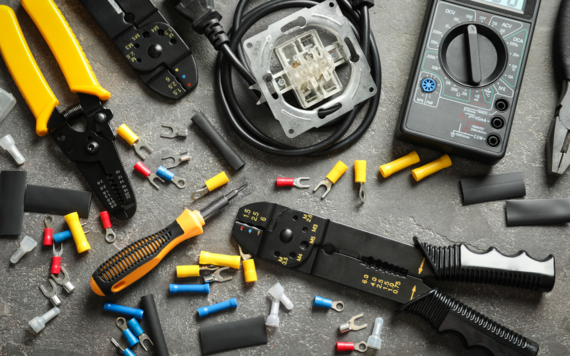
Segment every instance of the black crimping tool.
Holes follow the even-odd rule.
[[[248,204],[239,210],[232,234],[242,248],[258,258],[388,299],[403,304],[395,312],[407,311],[422,316],[439,332],[454,332],[462,337],[465,346],[482,348],[492,355],[520,355],[529,356],[538,354],[539,345],[495,322],[443,293],[424,284],[424,279],[432,278],[443,280],[490,284],[515,287],[545,292],[551,291],[555,281],[555,262],[552,254],[542,261],[531,258],[523,251],[514,256],[505,256],[492,247],[484,253],[475,253],[464,245],[437,247],[426,244],[414,237],[415,247],[303,212],[267,202]]]
[[[150,0],[79,0],[94,18],[113,42],[142,80],[156,93],[167,98],[177,100],[182,98],[196,87],[198,80],[198,72],[194,57],[184,41],[165,19]]]

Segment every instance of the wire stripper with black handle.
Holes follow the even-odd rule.
[[[493,356],[537,356],[539,345],[510,330],[448,296],[436,288],[432,289],[424,283],[424,279],[433,279],[491,284],[521,288],[545,292],[551,291],[555,281],[555,261],[552,255],[541,261],[532,258],[522,251],[514,256],[506,256],[492,248],[483,253],[473,252],[464,245],[441,247],[431,246],[414,237],[414,246],[402,243],[303,212],[267,202],[248,204],[239,209],[232,233],[239,245],[258,258],[388,299],[402,304],[396,312],[407,311],[423,316],[438,332],[453,332],[461,336],[466,348],[480,347]]]
[[[175,247],[183,241],[201,234],[206,221],[229,204],[247,185],[243,185],[239,188],[231,191],[227,194],[219,198],[200,211],[191,211],[187,209],[173,222],[165,228],[147,237],[141,239],[129,245],[103,263],[96,269],[91,278],[90,283],[93,292],[101,296],[108,296],[121,291],[143,277],[159,264],[166,255]]]
[[[63,152],[78,168],[107,211],[118,219],[127,219],[133,216],[136,210],[136,202],[134,193],[115,146],[115,137],[109,123],[113,116],[112,111],[102,106],[101,102],[109,99],[111,94],[100,86],[79,43],[61,12],[52,0],[20,0],[23,6],[42,34],[54,55],[66,79],[71,91],[79,95],[80,104],[61,112],[57,109],[59,102],[40,71],[24,37],[14,11],[9,7],[0,5],[0,52],[14,80],[36,119],[36,133],[40,136],[50,135]],[[70,123],[80,118],[86,119],[86,130],[82,132],[75,131]]]
[[[102,28],[131,66],[147,86],[159,95],[171,99],[177,100],[182,98],[196,87],[198,82],[198,69],[193,55],[184,41],[166,20],[150,0],[79,0]]]

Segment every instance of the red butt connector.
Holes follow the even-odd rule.
[[[112,227],[109,214],[107,211],[104,211],[100,213],[100,217],[104,228],[107,229]]]
[[[143,176],[148,177],[151,175],[152,171],[145,166],[141,161],[139,161],[134,165],[134,169],[143,175]]]

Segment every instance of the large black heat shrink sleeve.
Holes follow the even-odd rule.
[[[24,211],[24,198],[26,187],[27,171],[2,171],[0,174],[0,236],[16,236],[21,234],[22,230]]]
[[[158,313],[154,299],[153,294],[149,294],[141,298],[141,306],[144,311],[144,318],[147,322],[149,327],[149,335],[154,344],[154,349],[157,356],[169,356],[169,353],[164,336],[159,318]]]

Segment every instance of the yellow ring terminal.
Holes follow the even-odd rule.
[[[413,176],[416,181],[419,181],[430,175],[431,175],[443,169],[450,167],[452,164],[450,157],[446,154],[436,160],[416,169],[413,170],[412,173]]]
[[[198,277],[200,276],[200,266],[198,265],[181,265],[176,267],[177,277],[177,278]]]
[[[65,219],[72,234],[72,236],[75,242],[78,253],[82,253],[87,251],[91,249],[91,248],[87,240],[78,215],[77,212],[74,212],[64,216]]]
[[[248,283],[256,282],[257,280],[257,275],[254,261],[253,259],[249,259],[247,260],[243,260],[245,282]]]
[[[359,160],[355,161],[355,183],[365,183],[366,181],[366,175],[367,161],[363,160]]]
[[[207,252],[203,251],[200,253],[199,264],[202,265],[210,265],[225,266],[230,267],[236,269],[240,269],[241,256],[236,256],[224,255]]]
[[[130,146],[133,146],[139,139],[139,138],[126,124],[122,124],[117,130],[117,134],[130,144]]]
[[[419,156],[415,150],[407,155],[400,158],[389,163],[383,165],[379,167],[380,172],[383,177],[387,178],[393,174],[412,165],[416,164],[420,162]]]
[[[327,174],[326,178],[330,180],[331,182],[335,184],[346,171],[349,168],[342,161],[338,161],[331,171]]]
[[[228,183],[229,179],[226,174],[225,171],[224,171],[210,179],[205,182],[205,184],[207,188],[210,192]]]

